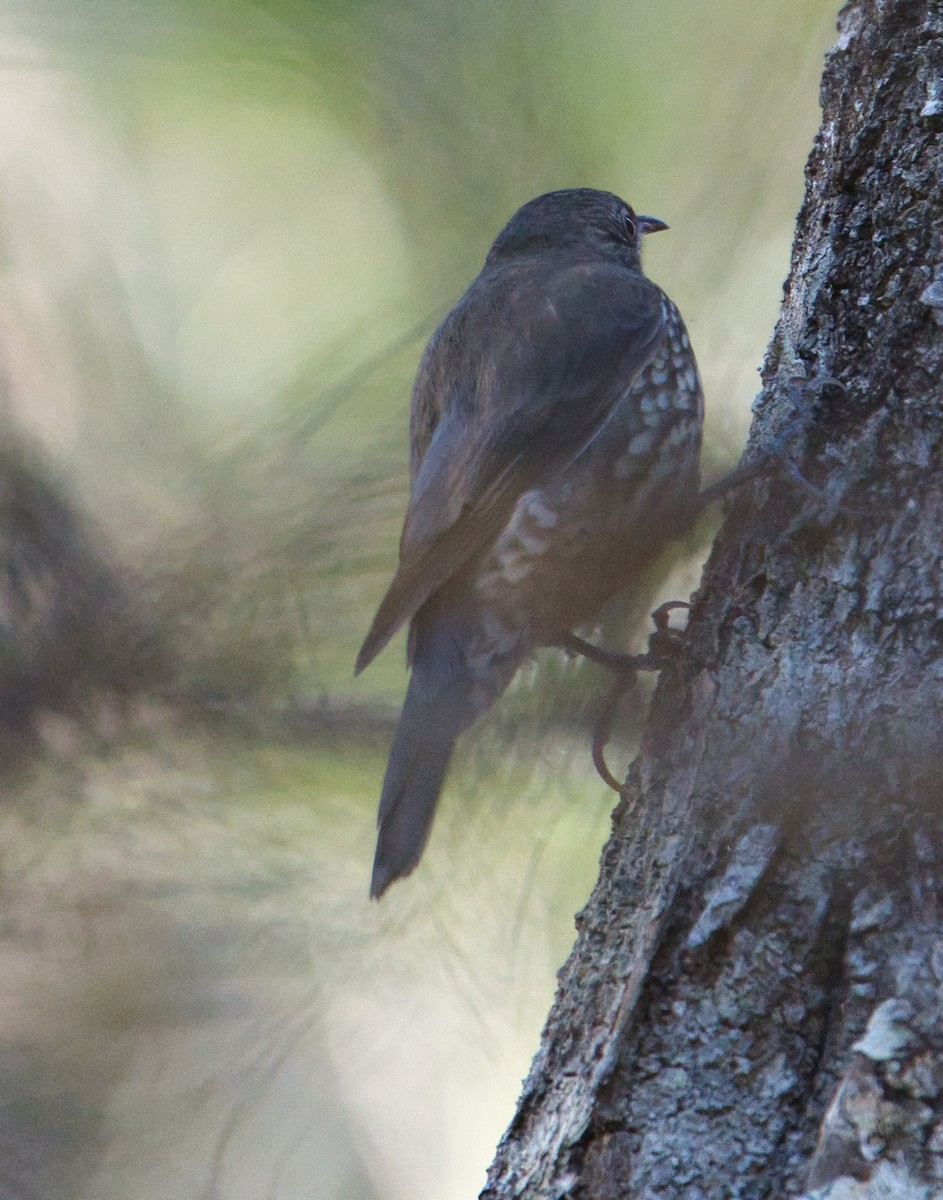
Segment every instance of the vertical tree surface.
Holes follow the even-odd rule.
[[[498,1150],[483,1197],[571,1197],[575,1200],[786,1196],[923,1198],[943,1195],[943,843],[941,832],[943,713],[943,6],[939,0],[853,0],[843,9],[822,84],[823,123],[812,152],[782,314],[768,353],[747,457],[776,456],[780,468],[731,500],[692,610],[683,660],[660,680],[639,759],[632,767],[594,894],[578,919],[579,932],[516,1115]]]

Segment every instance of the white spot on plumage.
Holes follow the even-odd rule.
[[[531,519],[540,529],[546,530],[553,529],[558,523],[558,513],[546,506],[541,497],[537,491],[525,494],[521,501],[521,506],[525,509],[527,517]]]
[[[657,396],[647,393],[642,396],[640,403],[640,409],[643,414],[648,415],[655,413],[657,409]]]

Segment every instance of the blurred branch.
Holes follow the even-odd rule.
[[[0,726],[9,731],[22,728],[38,707],[73,705],[80,691],[97,688],[121,691],[140,688],[160,677],[158,646],[134,600],[133,591],[102,552],[101,540],[77,514],[74,505],[50,479],[49,470],[7,439],[0,451]]]

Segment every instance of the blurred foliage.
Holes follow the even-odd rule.
[[[758,362],[772,324],[811,131],[819,54],[832,20],[830,4],[644,3],[301,3],[104,3],[21,3],[0,14],[6,84],[0,186],[6,267],[0,299],[10,415],[48,449],[127,561],[141,574],[189,686],[215,693],[255,691],[280,697],[349,688],[351,658],[392,565],[405,494],[406,415],[411,378],[424,338],[477,269],[495,231],[524,199],[548,188],[578,184],[609,187],[670,221],[674,231],[649,249],[649,268],[687,314],[705,378],[709,409],[708,473],[735,459]],[[390,654],[359,686],[393,697],[401,685],[401,667]]]
[[[98,1200],[187,1198],[465,1196],[473,1193],[531,1052],[535,1029],[571,935],[569,916],[589,889],[607,797],[586,798],[560,743],[504,775],[500,791],[482,761],[478,784],[456,782],[454,805],[438,824],[427,869],[380,906],[370,904],[365,887],[380,750],[339,739],[292,750],[227,726],[195,733],[168,707],[139,703],[110,713],[110,748],[76,723],[44,724],[49,755],[21,773],[15,795],[0,814],[4,852],[0,1066],[6,1100],[0,1120],[0,1193],[19,1196],[93,1196]],[[502,846],[483,871],[480,846]]]
[[[393,565],[406,492],[406,417],[412,377],[425,339],[477,270],[494,235],[519,204],[543,190],[576,184],[611,188],[673,227],[647,247],[647,269],[685,312],[704,377],[709,419],[704,473],[714,477],[736,459],[778,303],[816,110],[820,63],[838,7],[818,0],[513,0],[229,0],[13,0],[0,7],[0,461],[55,480],[44,511],[65,517],[34,525],[37,563],[57,559],[57,528],[78,556],[53,628],[122,631],[103,584],[105,563],[159,633],[180,694],[227,708],[225,729],[189,723],[186,710],[95,691],[83,720],[46,708],[33,723],[42,754],[20,767],[3,812],[4,1108],[0,1190],[15,1196],[454,1198],[471,1194],[507,1119],[572,932],[568,918],[590,887],[612,797],[592,776],[584,734],[608,682],[597,668],[547,653],[460,749],[425,863],[379,907],[365,901],[373,816],[390,716],[405,679],[395,646],[354,685],[351,661]],[[604,624],[643,641],[649,607],[692,591],[708,525]],[[29,493],[22,475],[3,503]]]

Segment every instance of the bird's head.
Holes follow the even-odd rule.
[[[560,251],[581,251],[611,257],[631,268],[639,269],[641,265],[641,242],[645,234],[669,228],[658,218],[636,214],[627,203],[612,193],[586,188],[548,192],[528,202],[515,213],[493,243],[487,259],[487,266],[520,256]]]

